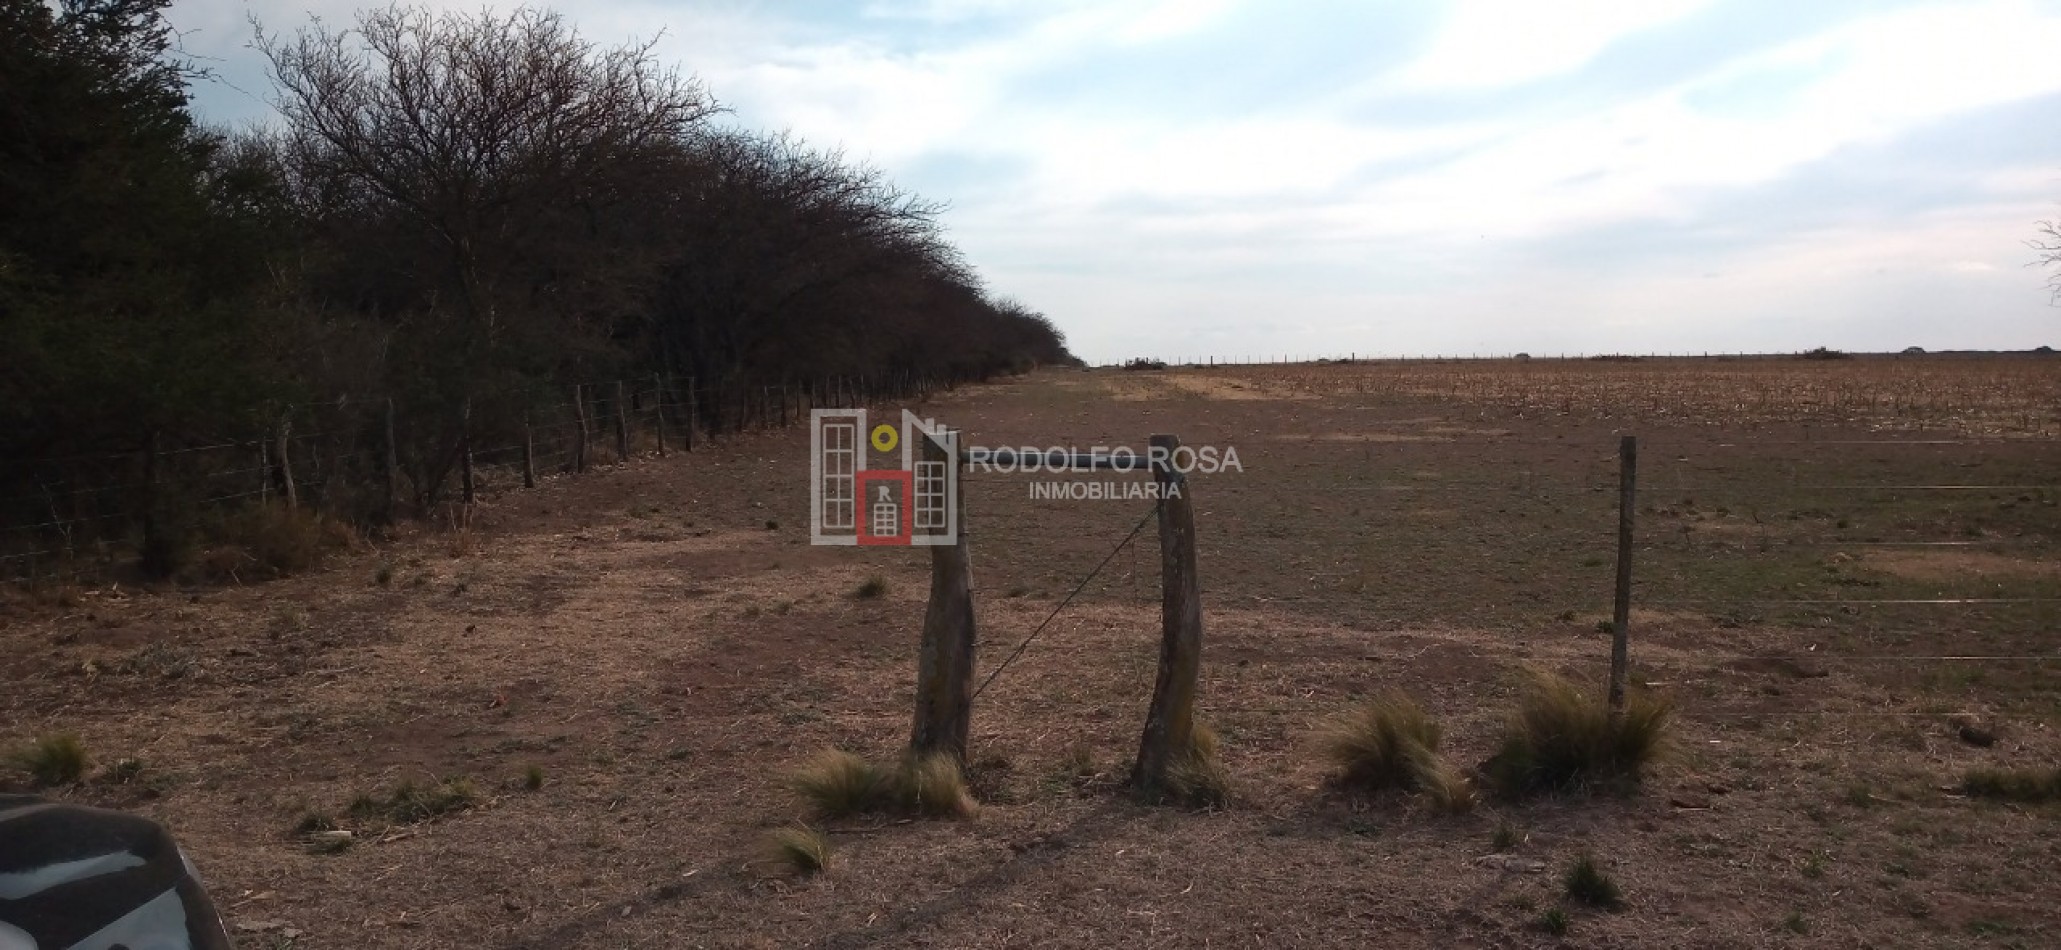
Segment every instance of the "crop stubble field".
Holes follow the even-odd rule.
[[[978,700],[974,712],[976,820],[827,824],[837,849],[827,874],[790,880],[753,864],[761,836],[803,816],[781,773],[828,745],[884,756],[905,742],[928,565],[922,552],[808,546],[806,431],[797,427],[489,497],[464,540],[433,529],[335,558],[313,575],[223,591],[96,589],[15,597],[0,616],[5,741],[73,730],[97,759],[91,782],[58,795],[137,809],[174,827],[249,947],[1060,946],[1876,946],[2051,945],[2060,931],[2056,806],[1999,806],[1955,791],[1970,767],[2052,767],[2061,757],[2060,604],[2061,360],[1940,359],[1371,363],[1040,374],[938,397],[919,408],[983,445],[1140,445],[1155,431],[1238,450],[1244,472],[1194,476],[1206,627],[1201,714],[1221,735],[1235,799],[1211,812],[1133,806],[1118,789],[1141,728],[1158,641],[1157,545],[1149,525]],[[1402,796],[1347,801],[1329,792],[1309,735],[1323,719],[1390,687],[1408,690],[1445,723],[1449,755],[1470,766],[1492,752],[1525,663],[1600,683],[1607,663],[1619,433],[1641,437],[1632,677],[1678,703],[1675,749],[1636,795],[1552,797],[1443,817]],[[984,677],[1147,512],[1141,502],[1031,501],[1025,476],[970,475],[966,490]],[[352,798],[457,775],[478,788],[474,806],[410,825],[349,814]],[[1623,886],[1629,905],[1612,913],[1569,906],[1564,938],[1539,929],[1568,861],[1587,851]],[[294,828],[311,811],[355,832],[348,850],[313,854]],[[1985,749],[1956,737],[1969,721],[2000,737]],[[1522,839],[1503,856],[1490,843],[1502,824]],[[853,596],[874,574],[889,581],[884,597]]]

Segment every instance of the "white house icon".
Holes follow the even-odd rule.
[[[890,492],[890,486],[884,484],[876,485],[877,496],[871,507],[870,513],[872,532],[876,537],[892,537],[900,534],[900,513],[899,506]]]

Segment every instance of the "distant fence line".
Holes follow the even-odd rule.
[[[1112,365],[1125,366],[1140,360],[1163,363],[1170,367],[1238,367],[1348,363],[1425,363],[1539,361],[1543,362],[1673,360],[1740,361],[1798,359],[1802,360],[1961,359],[2035,358],[2056,356],[2050,347],[2011,351],[1908,350],[1893,352],[1867,352],[1820,349],[1798,351],[1752,352],[1692,351],[1631,352],[1627,351],[1535,353],[1521,351],[1412,354],[1346,351],[1341,353],[1199,355],[1170,358],[1151,356],[1129,358]]]
[[[855,407],[887,400],[919,400],[950,384],[925,374],[897,373],[880,376],[837,376],[779,384],[707,384],[659,375],[546,388],[526,387],[474,395],[453,421],[397,419],[390,398],[345,396],[289,405],[272,428],[243,438],[188,445],[147,445],[139,450],[10,461],[0,502],[0,581],[64,580],[101,574],[132,564],[139,553],[168,536],[186,536],[241,506],[272,503],[374,523],[428,513],[445,504],[468,504],[489,487],[533,487],[540,479],[646,454],[692,451],[713,437],[805,423],[810,409]],[[456,446],[447,453],[401,447],[439,444]]]

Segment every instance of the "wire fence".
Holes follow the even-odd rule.
[[[2061,695],[2061,556],[2060,440],[1939,437],[1741,441],[1668,432],[1643,439],[1633,505],[1631,644],[1635,668],[1662,687],[1742,673],[1726,688],[1681,705],[1683,716],[1720,722],[1812,717],[1893,720],[1993,713],[2000,703],[2047,710]],[[1610,615],[1610,537],[1620,505],[1619,461],[1610,444],[1573,439],[1475,438],[1436,444],[1386,443],[1378,454],[1296,448],[1235,476],[1195,479],[1209,611],[1254,623],[1243,611],[1303,612],[1351,627],[1394,623],[1498,631],[1522,638],[1593,635]],[[1243,688],[1204,703],[1228,714],[1324,714],[1352,701],[1345,683],[1327,681],[1304,696],[1256,695]],[[1027,509],[1003,506],[975,517],[1013,519],[994,530],[1082,530],[1034,503]],[[982,494],[1023,492],[1023,478],[979,473],[964,483]],[[1532,651],[1460,637],[1451,644],[1497,662]],[[1786,682],[1830,677],[1849,679],[1842,690],[1804,696]],[[1143,607],[1157,593],[1105,579],[1105,594]],[[1047,615],[1005,661],[1014,663],[1053,620]],[[1774,669],[1766,697],[1754,693],[1753,670]],[[1608,657],[1609,638],[1591,639],[1599,665]],[[1080,584],[1085,585],[1125,546],[1120,542]],[[1047,478],[1103,478],[1083,472],[1060,472]],[[1996,689],[1963,688],[1982,676]]]

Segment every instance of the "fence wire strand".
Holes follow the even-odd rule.
[[[1010,664],[1014,662],[1041,633],[1124,548],[1128,546],[1146,524],[1159,512],[1160,507],[1157,501],[1138,521],[1115,547],[1092,569],[1083,578],[1028,636],[999,664],[988,675],[974,692],[972,698],[977,699],[985,690]]]

